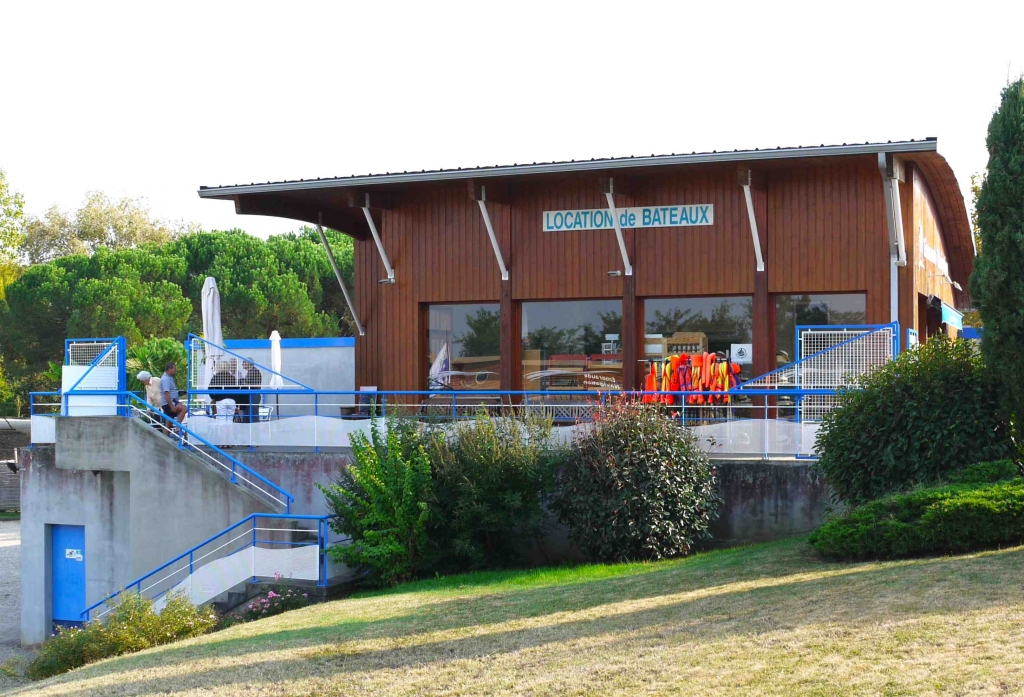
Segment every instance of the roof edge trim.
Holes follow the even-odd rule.
[[[520,165],[494,166],[464,169],[396,173],[260,184],[201,187],[198,192],[200,198],[218,198],[236,195],[389,184],[420,183],[490,177],[533,175],[696,164],[875,154],[879,152],[898,153],[931,152],[937,151],[937,139],[864,144],[798,147],[689,154],[618,158]]]

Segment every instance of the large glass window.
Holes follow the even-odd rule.
[[[661,360],[674,353],[723,352],[729,361],[739,364],[741,368],[740,379],[745,380],[752,377],[752,299],[748,297],[692,297],[679,298],[646,299],[644,303],[645,333],[645,355],[646,359]]]
[[[523,390],[541,390],[622,389],[622,356],[621,352],[622,306],[621,300],[595,300],[591,301],[546,302],[522,302],[522,342]]]
[[[430,305],[428,311],[428,390],[496,390],[500,388],[500,306],[496,304],[455,304],[451,305]]]
[[[800,359],[796,354],[796,327],[803,325],[853,325],[866,323],[866,294],[843,294],[809,295],[775,295],[776,323],[776,363],[780,366]]]

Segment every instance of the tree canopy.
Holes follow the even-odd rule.
[[[1020,419],[1024,413],[1024,332],[1024,232],[1024,77],[1006,86],[1002,93],[1001,103],[990,121],[986,142],[989,155],[987,173],[977,198],[977,221],[981,244],[970,286],[985,328],[982,340],[982,348],[987,365],[998,368],[1008,389],[1004,390],[1008,408]]]
[[[102,192],[90,192],[82,206],[74,213],[67,213],[53,205],[42,218],[30,217],[25,222],[21,250],[32,264],[41,263],[63,256],[92,253],[103,247],[115,249],[133,247],[148,243],[164,243],[185,232],[191,231],[191,226],[184,224],[172,225],[151,218],[149,210],[141,199],[123,198],[115,202]]]
[[[17,261],[20,256],[20,250],[24,235],[24,201],[22,195],[11,190],[4,171],[0,168],[0,263],[9,263]]]
[[[265,338],[276,328],[285,337],[333,336],[350,333],[351,319],[325,253],[315,232],[304,230],[263,241],[239,230],[191,233],[162,244],[148,243],[116,250],[101,245],[93,254],[72,254],[30,266],[6,287],[6,298],[0,300],[0,349],[8,375],[16,381],[22,392],[38,387],[49,361],[61,361],[65,337],[125,336],[131,347],[156,337],[182,341],[189,332],[201,332],[201,288],[207,275],[216,278],[220,292],[223,330],[227,338]],[[342,272],[351,283],[353,275],[353,247],[350,239],[332,231],[329,236]]]

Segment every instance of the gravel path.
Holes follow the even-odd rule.
[[[23,668],[25,658],[31,654],[20,646],[21,597],[20,592],[20,554],[21,550],[20,521],[0,521],[0,667],[11,658],[19,657],[23,659],[19,671]],[[24,684],[24,680],[9,677],[0,670],[0,691],[4,691]]]

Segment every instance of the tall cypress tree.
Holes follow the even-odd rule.
[[[1020,78],[1003,89],[1001,103],[989,125],[986,142],[989,155],[987,176],[977,199],[977,216],[981,239],[982,254],[976,261],[970,287],[984,324],[982,348],[987,365],[1001,372],[1006,388],[1007,406],[1016,417],[1018,435],[1024,425],[1024,78]]]

